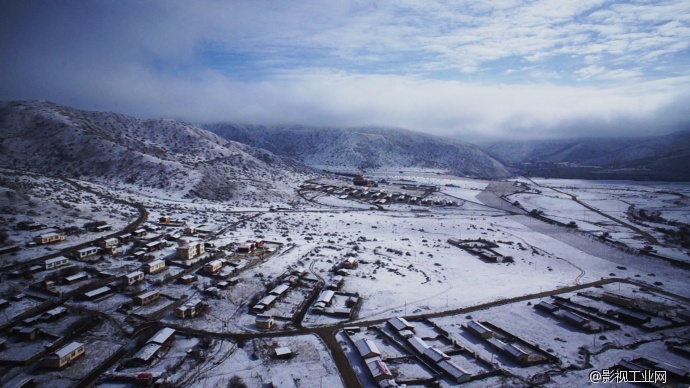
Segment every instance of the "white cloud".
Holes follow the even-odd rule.
[[[57,3],[10,3],[0,17],[0,46],[5,54],[1,59],[0,98],[41,98],[93,109],[115,110],[142,116],[170,116],[199,121],[226,120],[272,123],[284,122],[330,125],[388,125],[444,133],[458,132],[507,136],[522,131],[539,137],[552,132],[565,135],[564,123],[585,122],[612,130],[620,118],[646,124],[665,106],[685,97],[690,71],[684,64],[690,42],[690,3],[684,0],[628,3],[598,0],[565,2],[505,0],[488,2],[408,1],[404,2],[342,1],[328,3],[312,0],[295,2],[215,1],[144,2],[123,0],[116,2],[84,2],[68,6]]]

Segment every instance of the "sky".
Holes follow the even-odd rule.
[[[262,124],[296,124],[338,127],[371,126],[398,127],[467,139],[526,139],[592,136],[632,136],[661,134],[690,128],[690,1],[520,0],[451,1],[309,1],[220,1],[0,0],[0,100],[41,99],[85,109],[111,111],[144,118],[163,117],[195,122],[228,122]]]

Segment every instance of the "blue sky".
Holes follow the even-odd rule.
[[[531,138],[657,134],[690,127],[690,51],[690,1],[615,1],[593,0],[566,1],[510,0],[466,1],[225,1],[27,1],[0,1],[0,44],[3,54],[0,60],[0,99],[45,99],[86,109],[107,110],[143,117],[169,117],[192,121],[227,121],[267,124],[283,123],[330,126],[383,125],[465,138]]]

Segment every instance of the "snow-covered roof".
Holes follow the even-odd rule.
[[[524,350],[520,348],[516,345],[511,343],[505,343],[502,347],[507,353],[516,358],[523,356],[530,354]]]
[[[88,276],[89,275],[85,272],[81,272],[67,277],[64,279],[69,282],[83,278]]]
[[[326,304],[329,304],[333,297],[334,297],[335,293],[333,290],[327,290],[322,292],[317,300],[317,302],[322,302]]]
[[[414,329],[414,325],[410,324],[405,318],[399,317],[394,317],[390,319],[389,318],[388,323],[391,325],[397,330],[399,331],[407,329]]]
[[[447,373],[451,375],[457,382],[461,382],[470,381],[471,375],[459,366],[453,362],[448,360],[442,360],[436,364]]]
[[[284,293],[290,288],[289,284],[282,283],[270,291],[270,294],[278,295],[282,295]]]
[[[424,354],[435,362],[438,362],[442,360],[447,360],[451,358],[443,352],[435,348],[431,347],[428,347],[424,352]]]
[[[358,340],[355,344],[360,354],[363,358],[367,358],[375,356],[380,356],[381,354],[378,348],[375,343],[371,340],[365,338]]]
[[[469,328],[480,334],[489,333],[493,333],[493,331],[489,329],[480,323],[475,321],[471,321],[467,324],[468,328]]]
[[[56,356],[61,359],[65,357],[84,345],[83,343],[77,342],[75,341],[57,350],[55,353]]]
[[[257,305],[261,304],[265,305],[269,305],[274,302],[277,298],[277,296],[275,295],[268,295],[264,297],[257,303]]]
[[[148,341],[148,343],[165,344],[174,334],[176,329],[168,328],[167,327],[162,329]]]
[[[111,291],[111,287],[105,286],[85,293],[84,295],[89,298],[90,298],[103,294],[107,293]]]
[[[135,271],[125,275],[126,277],[130,279],[139,277],[144,275],[145,274],[141,271]]]
[[[59,262],[66,261],[69,259],[63,256],[59,256],[54,258],[45,260],[45,263],[48,264]]]
[[[424,354],[425,352],[429,347],[420,337],[416,336],[411,336],[408,340],[411,346],[415,348],[419,353]]]
[[[286,356],[292,354],[292,352],[290,348],[288,347],[279,347],[275,349],[275,352],[276,356]]]
[[[148,343],[142,347],[132,358],[147,362],[163,347],[159,344],[153,343]]]
[[[387,366],[383,361],[379,360],[375,360],[367,363],[368,368],[375,379],[385,376],[392,376],[391,372]]]
[[[159,291],[151,290],[142,293],[138,295],[136,295],[137,298],[144,299],[148,298],[159,293]]]

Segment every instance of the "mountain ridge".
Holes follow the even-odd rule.
[[[229,141],[199,127],[169,119],[139,119],[116,113],[84,111],[45,101],[9,101],[0,103],[0,163],[17,169],[95,181],[144,186],[157,189],[179,192],[189,197],[196,196],[209,199],[228,199],[245,190],[241,187],[268,189],[262,180],[270,181],[287,171],[300,175],[309,174],[309,169],[300,163],[237,142]]]
[[[413,167],[445,170],[454,174],[480,178],[498,179],[512,176],[503,164],[474,145],[461,141],[398,128],[368,127],[345,128],[290,125],[277,125],[271,126],[244,124],[221,123],[223,124],[205,124],[201,126],[227,139],[244,142],[253,146],[264,148],[276,154],[297,159],[308,165],[317,166],[333,166],[363,169],[386,167]]]

